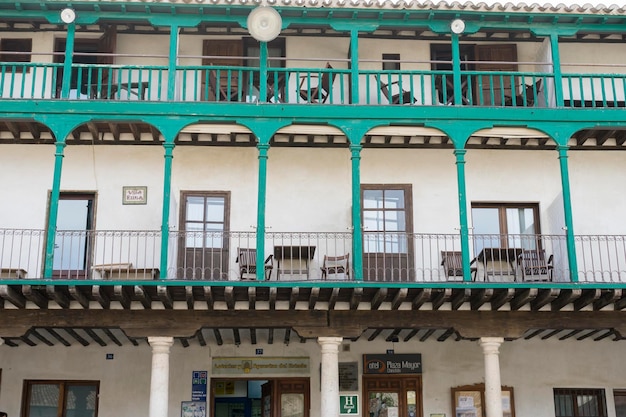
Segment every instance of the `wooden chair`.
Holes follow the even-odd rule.
[[[413,104],[416,100],[411,93],[411,92],[400,88],[399,81],[394,81],[389,84],[383,83],[381,81],[381,91],[390,104]]]
[[[336,274],[334,275],[343,274],[349,280],[349,270],[350,266],[349,261],[349,253],[344,255],[338,256],[324,256],[323,264],[321,268],[322,274],[322,279],[327,279],[329,274]]]
[[[441,251],[441,256],[442,260],[441,265],[443,267],[447,277],[460,277],[460,279],[463,279],[463,272],[462,253],[459,251]],[[473,281],[475,279],[477,271],[477,267],[471,265],[476,261],[474,259],[470,264],[470,275]]]
[[[238,255],[236,259],[236,263],[239,263],[240,279],[245,279],[243,274],[252,274],[256,275],[257,270],[256,265],[256,258],[257,256],[256,249],[238,248]],[[270,280],[273,268],[273,254],[270,254],[266,259],[264,263],[265,280]],[[247,279],[255,279],[255,277]]]
[[[546,255],[544,249],[536,249],[534,250],[523,250],[518,259],[518,263],[520,267],[523,281],[552,281],[553,269],[553,255],[550,255],[546,261]]]
[[[327,71],[321,74],[321,78],[316,75],[318,74],[306,74],[301,77],[299,88],[300,97],[310,103],[325,103],[330,95],[330,92],[332,88],[332,84],[336,76],[336,73]],[[310,86],[310,78],[319,78],[319,83],[314,86]],[[325,69],[332,70],[333,68],[328,62]]]
[[[217,101],[227,101],[225,102],[237,101],[238,91],[238,85],[235,79],[231,79],[230,91],[228,88],[228,77],[231,74],[226,70],[222,70],[219,79],[217,76],[217,70],[209,70],[209,85],[214,94],[214,100]]]
[[[540,94],[542,83],[541,79],[534,84],[528,85],[524,85],[525,93],[525,99],[524,94],[516,95],[515,98],[515,105],[519,107],[532,107],[534,104],[536,99]],[[505,106],[513,106],[513,98],[505,95]]]

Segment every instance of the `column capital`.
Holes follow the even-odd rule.
[[[499,354],[499,348],[504,341],[504,337],[481,337],[479,340],[479,344],[482,348],[484,354]]]
[[[159,351],[164,353],[168,353],[170,349],[174,342],[174,337],[148,337],[148,343],[152,348],[154,352]]]
[[[343,341],[343,337],[318,337],[318,342],[322,347],[327,346],[333,346],[333,345],[338,347]]]

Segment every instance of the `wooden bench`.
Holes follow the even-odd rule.
[[[160,272],[158,268],[133,268],[132,263],[112,263],[110,264],[100,264],[92,266],[93,275],[92,279],[126,280],[154,280],[159,278]]]
[[[463,272],[462,253],[459,251],[441,251],[441,256],[442,260],[441,265],[443,267],[447,277],[454,277],[463,280]],[[477,267],[473,266],[474,260],[470,264],[470,275],[472,280],[475,280],[476,275],[477,271]]]
[[[27,277],[27,271],[23,269],[19,268],[1,268],[0,271],[0,278],[5,278],[22,279]]]

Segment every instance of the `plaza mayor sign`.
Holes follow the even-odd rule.
[[[422,367],[421,354],[363,354],[363,374],[422,374]]]

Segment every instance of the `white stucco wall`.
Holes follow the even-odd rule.
[[[2,385],[0,389],[0,409],[12,416],[19,416],[23,380],[100,380],[99,417],[133,417],[137,415],[147,415],[148,410],[151,360],[151,349],[144,341],[137,347],[98,346],[48,347],[0,347],[0,367],[2,371]],[[621,343],[607,339],[596,342],[588,339],[583,341],[550,339],[544,341],[536,339],[504,342],[500,349],[501,383],[514,388],[515,416],[520,417],[547,416],[554,415],[553,388],[593,388],[605,390],[609,417],[615,417],[612,389],[626,389],[622,376],[626,370],[626,366],[620,359]],[[359,362],[359,391],[363,388],[360,378],[362,370],[362,354],[379,353],[391,348],[397,353],[421,353],[423,366],[422,414],[427,417],[432,413],[451,415],[451,387],[485,382],[482,350],[476,342],[439,342],[432,340],[425,342],[410,341],[401,343],[369,342],[343,342],[350,345],[348,353],[340,349],[339,362]],[[212,357],[255,357],[255,349],[262,348],[266,357],[310,357],[310,374],[301,376],[309,376],[311,387],[311,417],[320,417],[319,346],[314,340],[285,346],[281,343],[236,346],[228,343],[222,346],[201,347],[195,344],[186,349],[176,342],[171,352],[170,365],[169,416],[180,416],[180,402],[191,400],[191,375],[193,370],[208,370],[211,376]],[[106,353],[114,353],[114,360],[106,360]],[[282,374],[268,374],[267,377],[280,377]]]

